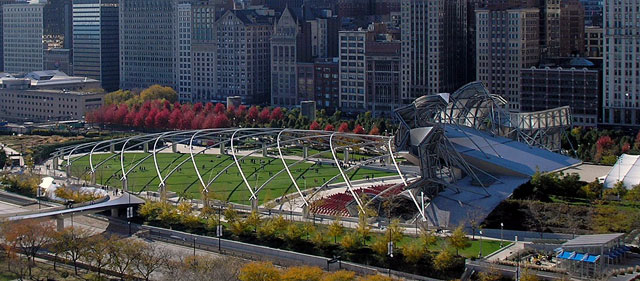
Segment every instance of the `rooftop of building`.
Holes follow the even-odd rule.
[[[601,61],[593,58],[573,57],[560,57],[558,58],[546,58],[542,59],[538,67],[531,67],[534,68],[543,69],[548,68],[553,69],[557,68],[568,69],[584,69],[595,70],[599,68]]]
[[[577,236],[577,237],[562,244],[563,247],[570,247],[591,246],[596,246],[605,245],[613,241],[621,238],[625,234],[621,233],[613,233],[609,234],[584,235]]]
[[[230,10],[224,15],[231,13],[235,15],[239,20],[248,25],[256,25],[273,24],[274,20],[274,11],[272,10],[261,7],[251,7],[250,9],[236,10]]]
[[[17,85],[18,84],[28,84],[32,87],[51,86],[68,84],[79,83],[90,83],[99,82],[98,80],[92,79],[86,77],[70,76],[58,70],[44,70],[42,71],[35,71],[22,75],[6,73],[0,73],[0,85],[9,84]]]

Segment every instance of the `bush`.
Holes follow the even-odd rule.
[[[9,175],[5,176],[1,181],[8,185],[5,188],[6,191],[16,193],[24,196],[31,197],[35,197],[37,194],[37,190],[41,180],[40,176],[29,174],[24,174],[20,175]]]

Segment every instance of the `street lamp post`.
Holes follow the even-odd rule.
[[[504,246],[503,245],[503,239],[504,241],[503,235],[503,231],[504,225],[501,221],[500,225],[501,229],[501,233],[500,231],[501,234],[500,247]]]
[[[483,250],[482,245],[482,237],[483,233],[482,230],[479,230],[479,233],[480,237],[479,235],[480,243],[480,247],[479,256],[481,259],[483,255],[482,250]]]
[[[221,216],[221,212],[222,206],[220,203],[218,210],[218,218],[217,233],[216,233],[218,237],[218,248],[220,254],[221,252],[221,241],[222,233]]]
[[[196,239],[195,235],[192,235],[193,241],[193,255],[195,258],[196,254],[196,243],[197,237]]]

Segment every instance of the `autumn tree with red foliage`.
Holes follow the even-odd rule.
[[[226,109],[224,104],[220,103],[217,103],[214,110],[214,113],[218,115],[219,114],[220,114],[224,113]]]
[[[314,120],[311,124],[309,129],[312,130],[320,130],[321,127],[320,126],[317,122],[317,121]]]
[[[261,123],[265,123],[268,122],[271,115],[270,116],[270,112],[269,108],[264,108],[260,113],[258,118]]]
[[[358,134],[364,134],[365,132],[364,128],[360,125],[359,124],[354,128],[353,133]]]
[[[600,161],[604,155],[605,156],[612,154],[615,143],[610,136],[602,136],[597,140],[596,145],[596,155],[595,157],[597,161]]]
[[[327,124],[324,129],[324,131],[335,131],[335,127],[331,124]]]
[[[379,135],[380,133],[380,132],[378,128],[374,126],[371,130],[370,129],[369,135]]]
[[[338,132],[345,133],[350,131],[349,128],[349,127],[348,123],[344,122],[342,123],[341,124],[338,129]]]
[[[255,122],[258,121],[259,110],[258,109],[256,106],[251,106],[248,111],[247,116],[247,121],[251,122]]]
[[[281,108],[280,107],[276,107],[271,113],[270,117],[270,121],[277,120],[282,120],[284,117],[284,115]]]

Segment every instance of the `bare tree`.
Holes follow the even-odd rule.
[[[110,243],[107,250],[111,263],[110,265],[113,270],[117,272],[121,275],[121,280],[125,280],[124,276],[132,272],[133,270],[133,263],[138,257],[140,251],[144,246],[143,242],[135,240],[118,240]]]
[[[55,232],[55,229],[52,223],[40,220],[26,220],[18,222],[12,222],[7,225],[4,237],[8,243],[16,246],[27,258],[27,265],[30,277],[32,274],[32,268],[35,264],[34,259],[36,255],[43,247],[51,242],[53,238],[51,234]]]
[[[109,245],[116,240],[112,238],[108,239],[102,235],[97,235],[87,239],[87,245],[86,260],[97,269],[98,280],[100,278],[103,270],[110,262],[108,253]]]
[[[144,279],[148,281],[152,273],[157,271],[168,263],[170,254],[168,250],[164,248],[152,243],[148,243],[143,246],[140,250],[137,257],[134,262],[134,266]]]
[[[240,260],[233,258],[218,258],[210,256],[190,256],[182,257],[180,261],[171,262],[170,266],[171,270],[166,273],[163,280],[170,281],[212,280],[229,281],[238,279],[238,275],[243,264]]]
[[[87,239],[93,235],[91,231],[81,228],[68,227],[63,230],[60,234],[55,237],[59,240],[55,242],[60,244],[65,250],[62,254],[68,259],[72,261],[74,266],[74,271],[76,275],[78,274],[77,261],[81,258],[87,253],[88,245]]]

